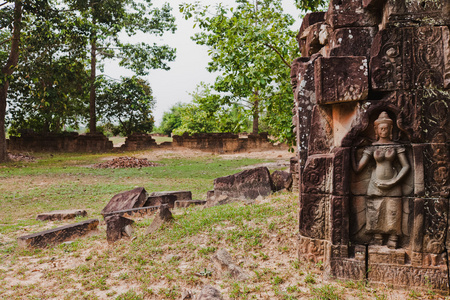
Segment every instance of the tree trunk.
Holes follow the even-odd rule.
[[[90,133],[95,133],[96,131],[96,107],[95,109],[96,101],[96,89],[95,85],[96,71],[96,41],[95,32],[92,39],[91,37],[91,63],[90,86],[90,116],[89,129]]]
[[[8,160],[7,150],[6,143],[5,124],[6,108],[6,99],[8,87],[8,82],[4,82],[6,83],[2,85],[0,85],[0,163]]]
[[[258,134],[259,132],[259,128],[258,130],[259,124],[259,100],[255,100],[253,104],[253,123],[252,134]]]
[[[6,112],[7,98],[7,93],[9,86],[9,81],[8,76],[12,74],[14,69],[17,64],[19,56],[19,47],[21,27],[22,15],[22,0],[16,0],[14,8],[14,24],[13,33],[11,41],[11,48],[9,57],[5,65],[1,68],[0,79],[0,163],[8,160],[6,144],[5,123]]]

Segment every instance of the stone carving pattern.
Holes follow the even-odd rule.
[[[337,278],[344,279],[362,280],[365,279],[366,270],[365,269],[365,262],[353,259],[335,259],[330,261],[331,275]]]
[[[302,235],[313,238],[323,239],[325,236],[325,212],[326,210],[324,197],[328,196],[316,195],[307,195],[303,194],[301,198],[300,217],[300,226],[299,231]]]
[[[442,199],[427,199],[424,206],[425,212],[424,232],[423,243],[423,248],[424,252],[438,254],[444,252],[445,248],[445,243],[448,219],[448,199],[440,198]]]
[[[325,257],[324,254],[325,252],[324,241],[316,240],[317,239],[312,239],[300,236],[299,245],[299,256],[308,261],[313,261],[311,262],[317,263],[321,261],[323,262]]]
[[[393,284],[399,286],[409,287],[416,286],[422,286],[426,281],[429,287],[444,290],[448,290],[448,276],[446,268],[420,268],[409,266],[398,266],[387,264],[369,264],[370,271],[368,275],[371,282],[376,282],[384,284]]]

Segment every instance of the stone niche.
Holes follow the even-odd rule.
[[[449,287],[448,252],[450,247],[449,225],[450,167],[450,1],[446,0],[358,0],[332,0],[326,13],[312,13],[306,16],[297,37],[302,57],[294,60],[291,70],[291,79],[294,95],[294,123],[298,148],[291,169],[296,170],[300,199],[299,222],[299,258],[324,263],[326,276],[338,279],[366,280],[375,284],[387,284],[404,288],[419,287],[448,291]]]

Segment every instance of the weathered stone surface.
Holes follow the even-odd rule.
[[[274,191],[279,191],[284,189],[288,190],[292,187],[293,179],[291,173],[290,173],[283,171],[274,171],[271,175],[271,179],[273,183],[273,187]]]
[[[363,100],[367,99],[368,93],[368,63],[367,58],[362,56],[352,57],[331,57],[327,58],[323,57],[317,59],[314,66],[315,70],[315,83],[316,99],[318,104],[328,104],[342,102],[347,102]]]
[[[372,27],[378,25],[377,16],[369,13],[363,9],[362,0],[332,0],[329,5],[328,10],[326,14],[326,21],[332,28],[351,27]]]
[[[331,194],[332,190],[333,177],[332,179],[333,167],[332,163],[333,161],[333,154],[319,154],[317,155],[311,155],[309,156],[303,171],[302,182],[302,192],[310,194]]]
[[[224,249],[219,249],[211,258],[211,259],[217,271],[223,275],[228,275],[231,277],[240,281],[246,281],[249,277],[242,269],[234,263],[229,253]]]
[[[145,233],[146,235],[154,233],[162,227],[164,223],[170,222],[173,218],[172,214],[167,204],[163,205],[161,205],[159,210],[156,214],[154,219],[151,225],[147,228]]]
[[[115,211],[119,211],[126,210],[134,208],[142,207],[146,201],[147,197],[147,193],[143,187],[139,187],[134,189],[130,191],[126,191],[118,194],[113,197],[101,212],[103,216],[107,214]]]
[[[214,194],[216,200],[223,196],[230,198],[243,200],[248,199],[255,199],[260,196],[265,197],[271,194],[272,188],[270,173],[266,166],[247,170],[228,176],[217,178],[214,181]]]
[[[299,215],[300,224],[299,231],[302,236],[318,239],[324,239],[326,236],[326,229],[325,225],[327,217],[326,212],[326,204],[329,200],[330,196],[326,195],[308,194],[302,194],[300,201],[300,217]]]
[[[375,27],[358,27],[356,28],[352,27],[350,28],[340,28],[335,30],[331,32],[328,39],[328,43],[330,47],[329,54],[326,56],[361,56],[370,57],[370,49],[375,35],[377,31]]]
[[[201,200],[179,200],[175,201],[175,208],[185,208],[194,205],[205,205],[207,201]]]
[[[133,133],[133,134],[127,137],[124,144],[121,147],[122,150],[130,151],[134,151],[143,149],[147,149],[156,148],[157,144],[155,140],[153,139],[151,135],[147,134],[145,134]]]
[[[175,204],[175,201],[180,200],[192,200],[192,195],[191,191],[167,191],[162,192],[154,192],[149,195],[144,205],[145,206],[156,206],[164,204],[168,204],[170,208],[174,208]]]
[[[378,32],[374,39],[371,51],[371,58],[370,65],[372,86],[373,90],[388,91],[403,89],[403,90],[420,87],[429,88],[443,88],[444,84],[444,77],[447,77],[445,66],[448,56],[448,41],[444,42],[443,37],[448,36],[448,27],[428,27],[402,28],[389,28]]]
[[[59,220],[72,219],[78,216],[85,217],[87,216],[87,212],[84,210],[77,209],[73,209],[71,210],[62,210],[52,211],[47,213],[43,213],[39,214],[36,218],[36,220],[49,221]]]
[[[298,254],[299,260],[306,261],[311,261],[315,263],[321,262],[325,262],[325,245],[326,241],[319,239],[310,238],[300,235],[299,238],[298,250]]]
[[[18,245],[21,247],[37,247],[41,248],[46,247],[49,245],[58,244],[68,240],[80,237],[97,228],[99,221],[98,219],[93,219],[73,224],[63,226],[48,230],[43,231],[28,235],[22,236],[18,238]]]
[[[205,285],[207,286],[204,286],[197,299],[198,300],[223,300],[223,298],[219,290],[209,285]]]
[[[445,0],[433,1],[435,0],[388,0],[385,5],[384,11],[383,13],[382,28],[395,26],[399,27],[412,26],[427,26],[431,24],[436,26],[443,25],[450,25],[450,18],[449,14],[450,10],[450,3]]]
[[[348,259],[332,259],[330,262],[330,274],[333,278],[342,279],[361,280],[365,280],[366,274],[365,261],[363,260],[347,258]]]
[[[113,243],[118,240],[125,236],[128,236],[125,231],[125,227],[134,223],[134,221],[117,215],[113,215],[111,216],[105,217],[105,220],[107,228],[106,230],[107,238],[108,243]]]
[[[337,245],[347,245],[349,241],[349,197],[337,196],[332,196],[330,206],[330,224],[329,222],[330,230],[330,240],[332,244]]]
[[[306,57],[310,55],[308,55],[308,51],[306,48],[306,39],[302,38],[304,35],[305,30],[311,26],[312,25],[321,22],[323,22],[325,17],[325,12],[311,12],[313,13],[308,13],[303,17],[301,26],[299,30],[299,32],[296,38],[298,42],[300,51],[302,55],[302,57]]]
[[[327,106],[323,106],[315,105],[312,110],[311,123],[311,128],[309,129],[309,133],[307,145],[308,146],[307,155],[326,154],[330,152],[330,148],[333,144],[334,135],[333,130],[333,125],[332,111],[331,107]]]
[[[350,157],[351,149],[347,147],[334,148],[333,167],[333,184],[332,191],[333,195],[341,195],[341,196],[350,194],[350,172],[347,171],[351,169],[351,159]]]
[[[160,206],[158,205],[159,206],[144,207],[129,209],[127,210],[115,211],[105,214],[104,217],[112,216],[115,215],[127,218],[131,218],[132,219],[136,218],[140,218],[153,215],[158,210]]]

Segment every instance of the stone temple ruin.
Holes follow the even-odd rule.
[[[361,280],[400,287],[422,287],[444,290],[449,289],[448,251],[450,247],[449,225],[450,113],[450,0],[332,0],[326,13],[311,13],[306,16],[297,37],[302,56],[293,62],[291,74],[295,103],[294,122],[297,137],[300,190],[299,234],[299,258],[324,263],[326,274],[332,278]]]

